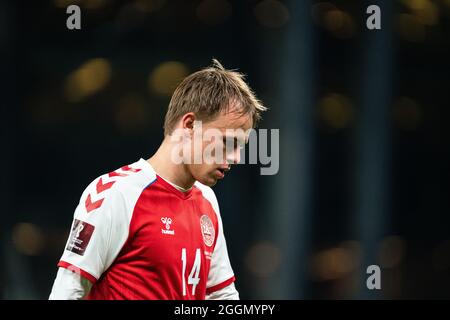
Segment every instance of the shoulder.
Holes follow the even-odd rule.
[[[123,166],[111,172],[103,174],[92,181],[85,189],[80,199],[80,204],[87,213],[96,210],[109,203],[115,205],[119,204],[128,205],[135,203],[144,189],[156,180],[156,175],[150,167],[146,167],[146,161],[141,159],[133,164]]]

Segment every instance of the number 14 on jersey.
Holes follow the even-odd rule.
[[[201,252],[199,248],[196,250],[194,263],[188,277],[187,282],[188,285],[192,285],[192,295],[195,295],[195,290],[200,280],[199,276],[201,264]],[[183,296],[186,296],[186,280],[185,276],[186,272],[187,258],[186,248],[182,248],[181,258],[182,262],[182,284]]]

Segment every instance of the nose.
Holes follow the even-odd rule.
[[[227,153],[227,158],[226,160],[228,164],[237,164],[240,162],[241,154],[240,155],[241,150],[238,148],[234,148],[232,152]]]

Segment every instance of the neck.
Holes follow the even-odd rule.
[[[178,164],[174,163],[171,159],[172,149],[173,151],[174,146],[167,137],[163,141],[156,153],[149,159],[147,161],[153,168],[157,174],[172,183],[185,189],[188,189],[192,187],[195,181],[195,180],[190,173],[186,165],[182,163]]]

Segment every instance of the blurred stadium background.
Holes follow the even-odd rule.
[[[218,58],[228,68],[236,68],[245,73],[251,86],[270,109],[259,127],[280,129],[280,172],[274,176],[259,176],[259,165],[239,166],[215,188],[221,207],[231,260],[238,278],[237,286],[243,299],[385,299],[450,298],[450,274],[449,129],[450,0],[321,1],[231,0],[76,0],[26,1],[4,0],[0,2],[0,104],[2,108],[1,161],[0,297],[4,299],[47,299],[56,273],[56,264],[62,252],[75,207],[84,187],[98,175],[152,154],[161,140],[163,117],[172,91],[181,78]],[[382,270],[382,290],[369,291],[365,286],[367,265],[378,264]],[[371,3],[381,6],[382,30],[366,30],[366,9]],[[82,30],[66,30],[67,5],[78,4],[82,11]]]

